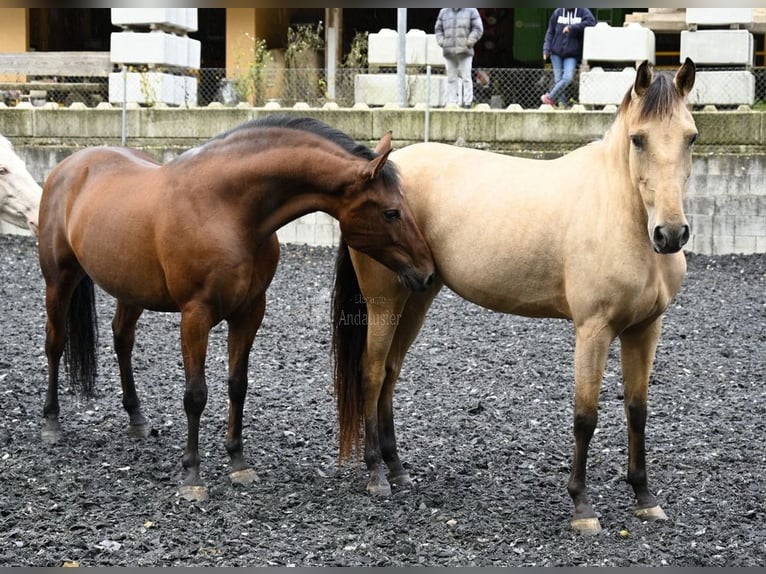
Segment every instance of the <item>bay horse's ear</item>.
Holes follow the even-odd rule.
[[[392,132],[393,131],[389,130],[383,136],[376,146],[374,150],[377,154],[382,154],[387,152],[391,150]]]
[[[365,175],[371,180],[377,178],[381,170],[385,164],[392,149],[391,142],[393,132],[389,131],[381,138],[374,151],[379,155],[374,159],[370,161],[365,171]]]
[[[694,63],[688,56],[684,63],[677,72],[674,78],[674,83],[676,88],[683,98],[690,92],[694,85],[696,73],[696,68]]]
[[[648,60],[644,60],[637,70],[633,91],[635,96],[640,97],[644,95],[649,87],[652,81],[654,73],[654,69],[651,63]]]

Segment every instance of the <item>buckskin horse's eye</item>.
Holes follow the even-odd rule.
[[[644,147],[644,136],[642,135],[634,134],[629,136],[632,143],[638,151],[641,151]]]
[[[391,222],[399,220],[401,216],[399,209],[388,209],[383,212],[384,217],[386,221]]]
[[[696,142],[698,137],[698,134],[693,134],[693,135],[689,137],[689,145],[690,149]]]

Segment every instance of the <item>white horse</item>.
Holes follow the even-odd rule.
[[[38,213],[42,190],[40,186],[26,168],[24,161],[16,154],[10,141],[0,134],[0,219],[21,228],[28,228],[37,236],[38,222]]]

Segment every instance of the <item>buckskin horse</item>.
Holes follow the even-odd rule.
[[[435,143],[416,143],[390,154],[401,173],[405,194],[435,259],[437,280],[423,293],[409,293],[384,266],[342,242],[336,263],[333,339],[341,462],[359,447],[360,427],[364,436],[364,457],[369,473],[368,492],[388,496],[392,484],[411,483],[397,452],[392,405],[394,390],[407,350],[417,336],[433,298],[444,284],[466,300],[496,311],[531,317],[569,319],[574,326],[574,456],[567,487],[575,506],[571,528],[587,534],[601,530],[586,489],[586,461],[589,443],[597,424],[598,400],[609,349],[614,339],[620,338],[629,452],[627,478],[637,498],[636,515],[646,520],[667,518],[648,486],[645,456],[645,428],[649,379],[661,330],[661,317],[682,284],[687,264],[682,249],[691,232],[682,206],[698,130],[684,99],[694,85],[695,65],[688,58],[675,75],[657,73],[647,61],[639,66],[634,80],[603,138],[555,159],[528,159]]]
[[[235,127],[161,165],[145,152],[119,147],[94,147],[75,152],[54,167],[44,185],[40,213],[39,260],[45,283],[46,328],[45,349],[49,374],[42,435],[46,442],[56,442],[61,436],[58,394],[59,363],[65,352],[73,387],[86,396],[94,391],[96,330],[95,326],[94,283],[117,300],[112,330],[121,379],[123,405],[129,416],[129,432],[142,437],[148,429],[136,391],[131,361],[137,322],[144,309],[181,313],[180,331],[185,377],[184,407],[189,425],[182,462],[186,474],[178,493],[190,500],[204,500],[208,492],[201,478],[198,445],[200,417],[207,402],[205,363],[210,329],[224,320],[228,326],[228,380],[229,414],[225,445],[231,460],[230,480],[237,483],[250,483],[256,475],[243,456],[242,427],[249,354],[265,312],[265,294],[277,267],[280,249],[275,231],[286,223],[308,212],[323,211],[336,218],[349,244],[392,270],[407,289],[421,290],[428,286],[433,272],[433,260],[402,193],[395,167],[387,160],[391,149],[391,133],[384,135],[374,151],[355,143],[347,134],[314,119],[271,116]]]

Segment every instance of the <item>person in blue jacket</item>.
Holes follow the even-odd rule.
[[[543,48],[543,61],[550,59],[554,75],[554,84],[551,90],[541,96],[541,101],[545,104],[555,106],[557,102],[566,106],[566,94],[567,88],[573,81],[576,68],[582,58],[584,29],[589,26],[594,26],[596,22],[595,17],[588,8],[556,8],[550,18],[546,32]]]

